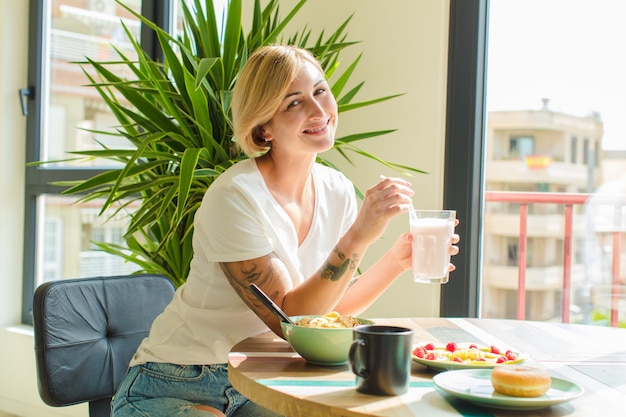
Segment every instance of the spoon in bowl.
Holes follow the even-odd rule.
[[[282,321],[290,324],[295,325],[295,324],[286,314],[281,308],[277,305],[255,284],[250,284],[249,288],[252,293]]]

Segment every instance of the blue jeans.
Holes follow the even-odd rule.
[[[208,365],[179,365],[149,362],[129,369],[112,402],[112,417],[171,417],[179,415],[183,417],[207,417],[211,415],[206,411],[195,409],[195,405],[208,405],[223,411],[227,417],[274,417],[278,415],[248,400],[235,390],[229,382],[226,364]]]

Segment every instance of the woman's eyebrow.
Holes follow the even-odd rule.
[[[288,93],[285,97],[285,99],[290,98],[288,97],[299,95],[303,93],[299,91],[294,91],[296,92]]]
[[[302,92],[300,91],[296,91],[294,92],[288,93],[285,97],[285,99],[289,98],[289,97],[302,94]],[[314,86],[314,87],[318,87],[317,86],[325,81],[325,79],[321,79],[315,83]]]

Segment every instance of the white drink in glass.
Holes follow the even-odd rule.
[[[436,283],[443,284],[447,282],[449,277],[450,250],[451,239],[454,232],[455,211],[449,210],[413,210],[410,220],[410,230],[413,236],[412,256],[414,281],[424,283]]]

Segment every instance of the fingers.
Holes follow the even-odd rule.
[[[381,180],[376,184],[372,188],[380,190],[385,190],[389,193],[399,192],[407,195],[411,197],[413,196],[414,192],[411,187],[413,187],[411,183],[405,180],[400,178],[388,177],[381,176]]]
[[[412,247],[413,235],[410,233],[402,233],[398,238],[392,249],[395,257],[398,263],[403,270],[409,270],[412,266]]]
[[[390,209],[394,212],[398,213],[407,211],[412,206],[412,199],[414,192],[411,187],[411,183],[405,180],[399,178],[385,177],[381,176],[382,180],[367,190],[365,198],[371,200],[373,204],[380,203],[382,210]]]

